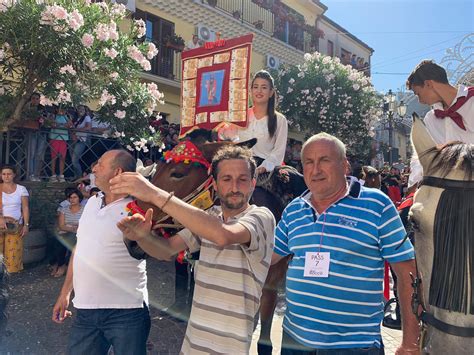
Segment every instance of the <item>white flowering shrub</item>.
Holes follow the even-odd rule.
[[[159,134],[150,130],[148,119],[164,97],[155,84],[140,82],[140,73],[151,69],[150,61],[159,52],[154,44],[143,41],[145,33],[145,22],[132,20],[127,33],[119,30],[119,23],[127,16],[125,5],[103,2],[93,3],[89,0],[59,0],[53,1],[31,0],[0,0],[0,125],[5,127],[21,119],[23,108],[33,92],[41,92],[41,104],[67,106],[97,102],[97,120],[110,124],[115,136],[137,147],[142,145],[134,145],[133,141],[151,140],[161,145]]]
[[[346,144],[350,153],[362,158],[368,158],[370,149],[373,123],[378,119],[381,98],[375,91],[368,78],[358,71],[349,66],[341,64],[339,58],[333,58],[316,52],[312,54],[306,53],[304,57],[304,63],[297,66],[282,66],[279,70],[274,72],[277,87],[279,94],[279,110],[289,119],[290,127],[313,134],[321,132],[326,132],[339,138]]]

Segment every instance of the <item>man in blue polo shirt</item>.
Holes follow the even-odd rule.
[[[383,288],[384,260],[388,261],[399,278],[399,296],[402,309],[403,341],[396,354],[417,354],[419,329],[417,320],[410,310],[411,284],[409,273],[415,274],[414,251],[409,239],[402,243],[406,233],[393,203],[380,190],[363,187],[356,181],[347,184],[345,174],[348,165],[344,144],[337,138],[325,133],[319,133],[306,141],[302,149],[302,159],[304,178],[309,191],[291,202],[286,208],[275,232],[275,246],[272,263],[276,263],[287,254],[293,254],[287,274],[286,293],[287,309],[283,324],[284,328],[282,354],[384,354],[380,329],[383,313]]]

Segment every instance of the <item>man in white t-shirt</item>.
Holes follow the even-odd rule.
[[[112,345],[115,354],[146,354],[146,342],[150,328],[150,318],[148,308],[146,260],[137,260],[130,256],[123,242],[123,235],[116,224],[127,215],[126,208],[127,204],[132,201],[128,195],[112,193],[110,189],[109,180],[120,173],[135,171],[136,165],[135,159],[128,152],[121,150],[112,150],[104,153],[93,170],[97,185],[104,193],[90,198],[83,211],[77,232],[77,244],[73,252],[65,281],[53,310],[52,320],[57,323],[61,323],[72,314],[68,309],[71,293],[74,288],[74,297],[73,301],[76,312],[73,318],[73,326],[69,337],[68,354],[106,354]]]
[[[413,91],[418,97],[420,103],[432,106],[432,109],[425,115],[424,122],[435,143],[439,144],[443,144],[453,141],[459,141],[470,144],[474,144],[474,87],[468,87],[461,85],[457,88],[449,84],[445,69],[430,60],[424,60],[417,66],[407,79],[407,88]],[[411,171],[408,186],[413,186],[420,182],[423,176],[423,170],[415,151],[411,161],[410,167]]]

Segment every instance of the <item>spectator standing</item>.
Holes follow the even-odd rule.
[[[347,183],[345,173],[348,169],[345,147],[340,140],[326,133],[320,133],[306,141],[302,149],[303,173],[310,192],[293,200],[286,208],[275,232],[275,245],[272,264],[277,262],[287,255],[294,254],[289,264],[286,287],[287,309],[283,324],[284,331],[283,335],[282,354],[384,354],[380,326],[383,315],[383,287],[384,259],[390,262],[399,279],[399,296],[402,308],[403,340],[398,350],[400,354],[418,351],[418,322],[412,313],[410,303],[412,290],[409,272],[415,274],[414,251],[410,241],[402,242],[405,235],[405,230],[394,206],[388,198],[378,190],[361,186],[357,180]]]
[[[67,115],[65,108],[59,107],[53,123],[53,127],[49,134],[51,153],[51,166],[52,174],[50,178],[50,182],[65,182],[64,174],[65,162],[67,151],[67,143],[69,140],[69,134],[66,128],[71,126],[72,122]],[[56,171],[56,161],[59,160],[59,175],[55,175]]]
[[[119,224],[127,238],[136,240],[143,249],[157,258],[168,260],[179,251],[187,249],[191,252],[200,250],[192,308],[181,353],[186,354],[207,353],[248,354],[260,301],[262,290],[268,271],[273,245],[274,217],[267,208],[250,205],[249,201],[256,184],[256,165],[249,150],[243,148],[230,146],[218,151],[212,161],[213,186],[221,202],[221,207],[208,212],[201,210],[186,203],[153,185],[138,173],[122,175],[112,180],[112,191],[119,193],[133,193],[135,197],[158,206],[165,212],[180,222],[187,228],[168,239],[150,235],[152,210],[148,210],[145,217],[138,215],[126,218]]]
[[[1,170],[1,177],[3,182],[0,186],[0,191],[2,192],[0,218],[0,254],[4,254],[4,262],[9,273],[15,273],[23,270],[23,237],[29,232],[29,220],[30,216],[29,205],[29,195],[27,190],[24,186],[16,184],[14,180],[16,176],[14,168],[10,166],[4,166]]]
[[[136,171],[136,161],[128,152],[121,150],[112,150],[103,154],[94,168],[97,185],[104,193],[89,199],[84,209],[77,231],[77,244],[71,256],[66,278],[52,313],[52,321],[62,323],[71,313],[68,309],[71,294],[74,289],[74,297],[73,301],[76,311],[69,339],[68,354],[107,354],[112,345],[115,354],[123,354],[146,355],[146,342],[150,328],[150,318],[148,308],[148,296],[145,260],[137,260],[130,256],[123,241],[123,235],[116,225],[126,215],[126,206],[133,200],[126,194],[118,194],[111,191],[109,182],[112,177],[127,171]]]
[[[32,130],[28,132],[29,141],[28,148],[28,159],[29,181],[40,181],[39,175],[40,176],[44,161],[44,156],[47,145],[47,137],[45,133],[41,131],[44,125],[45,119],[47,115],[44,106],[40,104],[40,94],[35,92],[31,95],[30,100],[23,109],[23,114],[27,120],[27,123],[25,127],[32,129]]]
[[[194,34],[193,35],[191,40],[190,40],[186,43],[185,50],[193,49],[201,47],[200,41],[199,40],[198,35]]]
[[[350,63],[353,68],[356,68],[357,64],[357,58],[356,54],[354,54],[351,56]]]
[[[89,133],[88,133],[91,129],[91,117],[87,113],[87,108],[83,105],[79,105],[77,109],[78,116],[73,122],[72,128],[74,128],[74,132],[71,134],[72,142],[72,147],[71,158],[75,176],[74,180],[82,177],[82,168],[80,160],[87,146],[89,138]]]

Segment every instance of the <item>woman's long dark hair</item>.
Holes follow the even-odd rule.
[[[276,92],[274,84],[274,80],[268,71],[264,70],[259,70],[254,76],[251,84],[253,88],[254,81],[258,78],[264,79],[269,82],[270,88],[274,90],[274,94],[269,99],[267,108],[268,124],[268,133],[272,139],[276,131],[277,126],[276,107]]]

